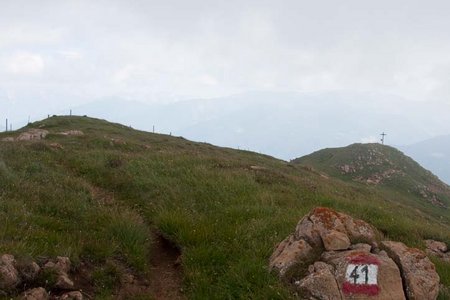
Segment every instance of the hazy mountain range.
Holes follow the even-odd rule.
[[[423,166],[430,170],[448,184],[450,184],[450,135],[443,135],[445,136],[440,136],[417,143],[408,146],[400,147],[400,149],[413,158]]]

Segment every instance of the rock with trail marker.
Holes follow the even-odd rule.
[[[318,207],[302,218],[297,225],[294,232],[279,244],[270,258],[269,267],[303,299],[318,299],[322,300],[333,299],[347,300],[352,299],[389,300],[415,299],[436,300],[439,290],[439,278],[432,263],[421,250],[406,247],[403,243],[391,242],[377,242],[377,236],[381,236],[374,227],[363,221],[328,208]],[[434,243],[432,249],[436,252],[446,253],[447,249],[442,243]]]
[[[320,258],[334,268],[334,274],[342,299],[371,299],[376,300],[399,299],[397,300],[405,299],[400,272],[395,262],[384,253],[377,254],[373,254],[366,250],[362,249],[355,250],[325,252]]]

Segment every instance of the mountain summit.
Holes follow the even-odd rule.
[[[298,164],[307,165],[319,171],[346,181],[351,181],[398,191],[427,202],[435,206],[443,208],[448,208],[450,203],[450,187],[441,181],[429,171],[425,169],[412,159],[393,147],[373,143],[371,144],[353,144],[346,147],[338,148],[330,148],[321,150],[294,160],[292,162]]]

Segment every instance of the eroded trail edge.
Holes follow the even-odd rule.
[[[164,236],[157,232],[152,232],[152,245],[150,263],[150,290],[154,300],[177,299],[186,299],[182,289],[183,273],[181,262],[181,251],[175,244],[165,238]]]

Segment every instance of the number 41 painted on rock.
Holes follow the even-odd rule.
[[[379,261],[375,257],[367,255],[359,255],[357,256],[349,257],[349,262],[346,269],[345,277],[345,281],[343,284],[343,292],[348,295],[351,294],[363,294],[367,295],[372,296],[378,295],[379,291],[378,280],[378,271]]]

